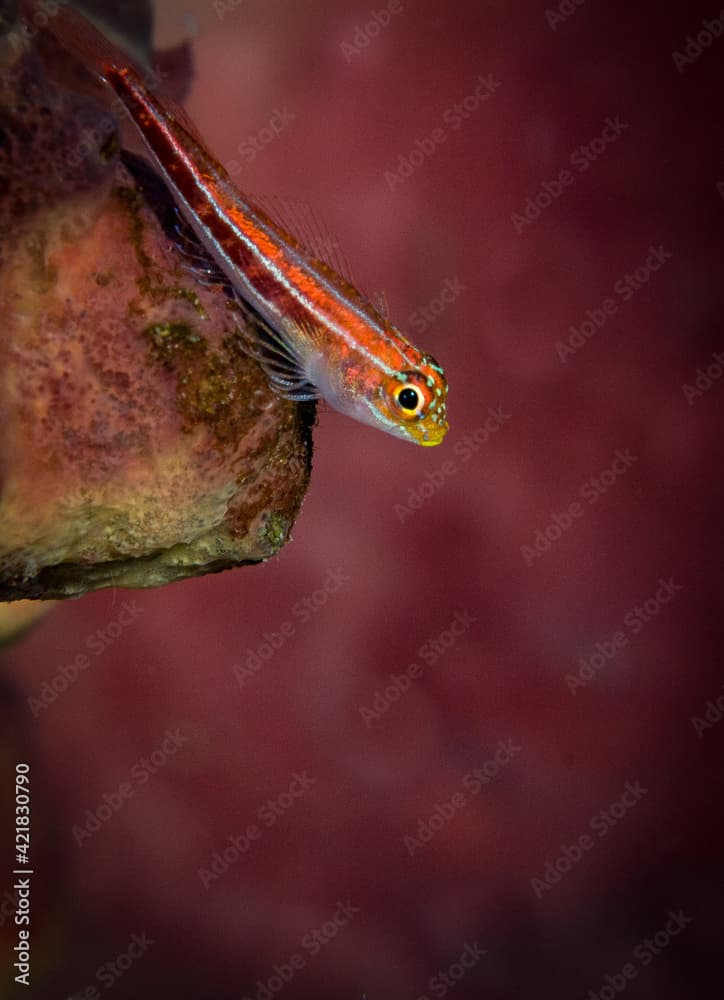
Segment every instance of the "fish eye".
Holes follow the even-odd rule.
[[[416,389],[408,387],[402,389],[398,396],[398,401],[403,408],[409,410],[415,410],[419,403],[419,395]]]
[[[419,413],[423,407],[424,401],[421,393],[416,387],[406,384],[396,391],[395,396],[397,403],[408,415],[415,415]]]

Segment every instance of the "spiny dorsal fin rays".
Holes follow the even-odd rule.
[[[354,281],[348,261],[339,243],[329,231],[319,215],[310,206],[303,202],[277,196],[262,196],[254,195],[249,197],[249,202],[266,214],[275,225],[293,237],[309,258],[325,264],[348,283],[354,286]]]
[[[204,145],[204,141],[199,132],[197,127],[184,108],[171,97],[165,93],[163,95],[163,105],[174,125],[200,149],[204,151],[206,156],[209,156]]]
[[[389,321],[389,309],[385,291],[383,290],[377,290],[373,295],[372,300],[373,304],[382,317],[387,321]]]
[[[385,323],[390,319],[384,292],[371,296],[363,291],[355,281],[348,259],[336,237],[330,232],[319,212],[304,202],[282,197],[251,195],[248,202],[263,212],[273,224],[292,237],[306,257],[317,266],[324,275],[332,279],[342,278],[346,295],[363,306],[371,306]]]

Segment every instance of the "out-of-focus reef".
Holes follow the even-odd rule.
[[[17,601],[13,603],[0,603],[0,649],[22,638],[30,628],[44,618],[53,606],[52,602]]]
[[[117,122],[98,97],[73,84],[73,73],[39,32],[21,44],[6,24],[0,52],[0,600],[65,598],[106,586],[149,587],[272,557],[287,539],[309,481],[312,410],[280,399],[270,391],[260,367],[243,352],[237,315],[220,285],[202,286],[169,233],[169,195],[135,159],[122,155]]]

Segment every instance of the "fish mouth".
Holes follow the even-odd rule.
[[[421,446],[426,447],[432,447],[441,444],[444,438],[445,434],[440,434],[433,438],[423,438],[418,442]]]
[[[445,437],[449,429],[449,426],[446,421],[443,425],[436,427],[424,432],[421,436],[413,438],[417,443],[424,447],[431,447],[439,445]]]

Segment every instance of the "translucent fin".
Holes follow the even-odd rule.
[[[308,204],[274,196],[254,196],[249,200],[259,207],[281,228],[291,235],[301,246],[311,258],[324,264],[336,272],[348,283],[355,284],[348,261],[338,241],[329,231],[317,213]]]
[[[283,229],[297,241],[310,260],[334,271],[349,285],[361,302],[371,305],[385,322],[389,322],[389,308],[383,291],[370,295],[356,283],[346,256],[338,241],[333,237],[315,210],[304,203],[274,196],[255,196],[248,199],[252,206],[256,206],[265,212],[275,224]]]
[[[178,126],[199,146],[206,152],[206,145],[196,125],[182,106],[168,94],[164,92],[160,102],[168,117]],[[160,82],[157,77],[154,83]]]
[[[179,221],[175,227],[174,242],[181,253],[191,261],[201,261],[204,255],[200,245],[183,221]]]
[[[193,279],[196,284],[205,288],[218,287],[221,283],[218,278],[218,273],[209,271],[208,272],[204,269],[191,263],[182,263],[178,266],[184,271]]]
[[[376,309],[385,320],[389,321],[389,309],[387,299],[383,289],[373,293],[371,300]]]
[[[202,245],[190,234],[185,224],[180,224],[175,227],[175,233],[172,239],[175,247],[184,258],[187,265],[208,277],[217,277],[217,283],[228,284],[228,279],[221,271],[211,256],[207,253]]]
[[[193,276],[198,282],[206,287],[214,285],[223,286],[230,294],[231,286],[228,278],[202,244],[191,227],[185,220],[183,214],[174,204],[169,219],[164,219],[162,223],[165,233],[182,259],[179,266]]]
[[[238,295],[234,293],[236,307],[243,317],[243,322],[239,324],[239,332],[246,353],[261,365],[271,386],[278,395],[297,402],[319,399],[319,390],[309,381],[306,371],[305,357],[311,344],[307,339],[308,333],[290,322],[286,324],[287,336],[276,331],[262,320]]]

